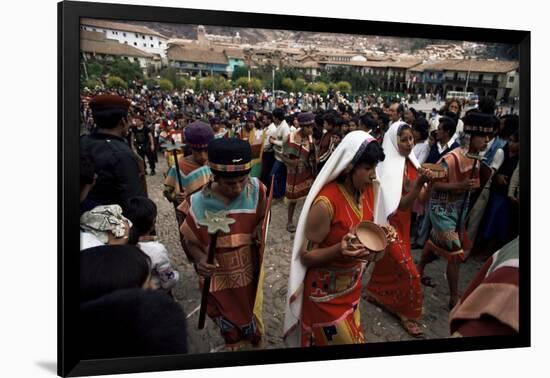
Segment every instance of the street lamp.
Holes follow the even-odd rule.
[[[471,70],[472,62],[471,57],[469,57],[470,62],[467,75],[465,88],[464,92],[468,92],[468,88],[469,78]]]

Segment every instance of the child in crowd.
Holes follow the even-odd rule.
[[[169,258],[168,253],[164,245],[156,241],[152,233],[155,226],[157,214],[157,207],[153,201],[145,197],[130,197],[125,207],[124,214],[129,218],[133,225],[130,231],[129,244],[136,245],[144,252],[148,255],[151,260],[151,271],[153,288],[169,290],[174,287],[179,279],[179,274],[177,270],[173,268]]]

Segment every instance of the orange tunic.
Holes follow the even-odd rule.
[[[396,242],[390,244],[387,248],[384,256],[376,265],[366,290],[369,296],[390,312],[411,319],[416,319],[421,316],[423,299],[419,275],[411,255],[410,238],[411,209],[403,210],[397,209],[390,217],[389,222],[397,231],[399,238]],[[416,179],[417,171],[410,161],[406,160],[402,195],[407,193],[411,184]]]
[[[341,259],[332,262],[322,267],[309,268],[304,279],[303,309],[301,327],[301,346],[361,343],[366,342],[361,326],[358,307],[361,293],[361,279],[364,269],[364,263],[360,262]],[[318,248],[325,248],[341,242],[342,238],[361,221],[373,219],[374,192],[371,185],[362,195],[360,209],[341,185],[334,181],[324,187],[320,192],[314,203],[323,202],[330,212],[331,216],[331,226],[329,234]]]
[[[261,342],[263,322],[256,306],[258,288],[260,284],[260,269],[262,263],[254,236],[256,228],[262,224],[265,215],[266,197],[266,188],[258,179],[252,178],[239,196],[228,204],[212,193],[210,184],[189,197],[184,203],[182,210],[187,215],[180,231],[186,240],[202,246],[206,254],[210,240],[207,228],[199,223],[206,217],[206,211],[214,213],[224,210],[228,212],[227,217],[237,221],[230,225],[230,233],[219,232],[216,244],[215,257],[219,265],[217,272],[212,276],[207,305],[207,315],[217,324],[228,347],[235,347],[243,342],[248,341],[256,346]],[[199,277],[201,287],[204,281]]]

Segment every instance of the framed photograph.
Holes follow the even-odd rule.
[[[524,31],[328,18],[65,1],[58,3],[59,220],[58,375],[73,376],[143,372],[524,347],[530,346],[530,153],[530,131],[530,32]],[[520,201],[519,180],[524,182]]]

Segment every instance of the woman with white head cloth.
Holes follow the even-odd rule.
[[[385,255],[376,265],[366,289],[367,298],[393,313],[399,317],[403,326],[412,336],[417,337],[422,336],[422,331],[415,321],[422,315],[422,294],[419,275],[411,256],[410,239],[411,208],[417,198],[425,199],[430,186],[423,185],[431,180],[431,174],[428,170],[422,169],[412,151],[414,144],[411,126],[403,122],[394,122],[386,133],[382,145],[386,156],[385,160],[377,167],[377,175],[380,182],[380,195],[376,201],[375,222],[379,224],[389,223],[395,230],[398,236],[397,240],[388,245]]]
[[[311,187],[299,219],[291,261],[284,329],[285,342],[292,346],[311,346],[362,343],[366,341],[361,328],[358,306],[361,293],[361,278],[368,262],[374,260],[375,254],[364,249],[351,246],[350,242],[356,237],[349,233],[360,221],[372,221],[375,217],[373,211],[377,189],[374,185],[375,171],[378,162],[384,160],[384,153],[376,140],[365,131],[354,131],[347,135],[328,160]]]

